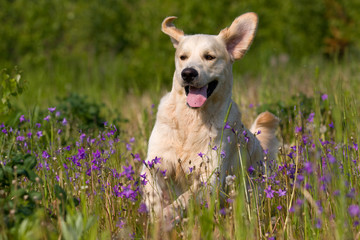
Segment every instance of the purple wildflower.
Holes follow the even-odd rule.
[[[16,140],[21,142],[25,140],[25,137],[23,136],[17,136]]]
[[[221,208],[223,209],[219,209],[221,210],[219,211],[221,215],[226,215],[226,209],[225,208]]]
[[[266,197],[271,199],[272,198],[274,197],[274,193],[275,191],[270,188],[272,188],[270,184],[264,191],[266,193]]]
[[[153,161],[147,161],[147,164],[149,168],[152,168],[154,166]]]
[[[290,152],[287,156],[291,158],[292,160],[295,154],[296,156],[296,153],[292,152]]]
[[[304,200],[302,199],[298,199],[297,198],[296,203],[298,206],[302,206],[304,202]]]
[[[358,151],[358,144],[354,143],[353,142],[353,147],[352,148],[356,151]]]
[[[50,115],[46,116],[44,119],[45,121],[49,121],[50,117]]]
[[[124,175],[129,179],[127,180],[133,180],[132,174],[133,175],[135,173],[132,166],[131,165],[127,166],[129,167],[123,166],[124,171],[121,174],[121,176],[125,176]]]
[[[221,158],[225,158],[226,156],[226,154],[224,150],[223,151],[222,150],[220,154]]]
[[[323,94],[321,97],[322,101],[324,101],[328,99],[328,95],[327,94]]]
[[[310,113],[310,114],[307,120],[308,122],[312,123],[314,120],[315,113]]]
[[[121,196],[123,196],[128,199],[134,194],[134,192],[131,188],[131,187],[130,183],[128,186],[124,187],[123,186],[123,191],[121,192]]]
[[[67,125],[68,122],[67,122],[66,118],[64,118],[61,123],[63,124],[61,125],[65,125],[63,126]]]
[[[247,132],[245,129],[243,132],[244,138],[246,143],[248,143],[249,139],[249,137],[247,137]]]
[[[80,141],[83,142],[84,138],[85,140],[86,134],[84,133],[82,133],[79,138],[80,138]]]
[[[20,121],[20,123],[26,120],[24,116],[25,115],[21,115],[19,119]]]
[[[318,218],[316,219],[315,228],[320,229],[322,227],[322,223],[321,219]]]
[[[339,196],[340,194],[340,190],[335,190],[333,193],[334,196]]]
[[[157,164],[160,163],[161,158],[158,158],[157,156],[152,160],[153,164]]]
[[[131,154],[134,159],[134,160],[138,161],[142,161],[141,160],[139,153],[133,154],[131,152]]]
[[[327,155],[327,156],[330,163],[332,164],[336,162],[336,160],[334,156],[330,154]]]
[[[57,111],[55,115],[56,117],[60,117],[61,113],[60,111]]]
[[[116,227],[120,228],[121,230],[125,224],[125,222],[124,221],[120,219],[116,224]]]
[[[231,129],[230,124],[229,126],[228,122],[226,122],[224,127],[224,131],[226,129]]]
[[[308,174],[312,174],[313,172],[313,167],[311,162],[305,162],[304,165],[304,169]]]
[[[127,151],[131,151],[132,149],[132,147],[130,143],[126,143],[126,149]]]
[[[52,114],[56,109],[56,107],[52,107],[54,108],[48,108],[48,109]]]
[[[42,131],[38,131],[36,134],[38,138],[42,137],[43,135]]]
[[[35,125],[38,129],[39,127],[40,129],[41,125],[40,123],[36,123]]]
[[[286,190],[279,189],[277,192],[279,197],[285,196],[287,192]]]
[[[142,179],[141,178],[141,183],[142,185],[146,185],[147,183],[146,177],[146,173],[142,174],[140,174],[140,176]]]
[[[297,127],[299,126],[295,126],[295,133],[300,133],[302,131],[302,127],[301,126]]]
[[[198,156],[202,158],[204,155],[201,151],[199,154],[198,152]]]
[[[279,211],[282,210],[282,206],[280,205],[278,205],[277,208]]]
[[[51,156],[46,152],[48,151],[43,151],[42,153],[42,157],[46,159],[47,159]]]
[[[352,198],[355,198],[355,190],[356,189],[352,188],[350,190],[346,195],[346,197],[354,199]]]
[[[348,211],[351,217],[359,216],[360,212],[360,209],[358,205],[352,204],[354,205],[350,205],[348,209]]]
[[[93,153],[94,158],[98,159],[99,158],[101,157],[101,153],[97,148],[96,152]]]
[[[297,177],[297,182],[300,183],[303,181],[305,180],[303,179],[305,179],[303,175],[299,174]]]
[[[78,148],[78,152],[77,157],[80,159],[85,159],[86,157],[86,152],[84,148],[83,147],[79,149]]]
[[[145,203],[141,203],[138,209],[138,212],[141,213],[147,213],[148,211],[147,207]]]
[[[256,169],[252,166],[251,165],[248,169],[248,171],[251,175],[255,170]]]
[[[332,128],[334,128],[334,123],[332,121],[330,124],[329,122],[329,127]]]
[[[165,171],[160,170],[160,171],[164,178],[166,175],[167,169],[163,170]]]

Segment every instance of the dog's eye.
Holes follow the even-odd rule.
[[[216,58],[216,57],[209,54],[205,54],[204,57],[206,60],[210,61]]]
[[[185,55],[181,55],[180,58],[182,60],[186,60],[187,58],[187,56]]]

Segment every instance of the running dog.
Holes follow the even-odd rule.
[[[274,134],[280,120],[268,111],[259,115],[249,130],[244,127],[241,121],[241,114],[235,102],[232,101],[232,91],[233,81],[232,66],[234,61],[242,58],[250,46],[256,32],[258,19],[256,13],[246,13],[236,18],[230,27],[224,29],[217,35],[198,34],[194,35],[185,35],[183,31],[176,28],[172,23],[176,17],[167,17],[162,24],[162,31],[170,36],[172,43],[176,50],[175,57],[176,70],[174,74],[171,92],[167,93],[161,100],[158,109],[156,122],[149,140],[148,150],[145,166],[142,171],[142,177],[148,181],[143,190],[145,201],[148,208],[154,216],[167,219],[173,219],[179,215],[179,211],[187,206],[190,199],[194,197],[200,186],[207,184],[216,186],[217,180],[221,188],[225,188],[225,180],[228,175],[234,175],[239,176],[239,145],[247,167],[251,166],[260,171],[264,163],[264,149],[267,153],[267,160],[276,158],[278,140]]]

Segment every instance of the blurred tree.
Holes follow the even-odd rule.
[[[242,71],[256,71],[259,61],[264,63],[280,56],[295,61],[321,54],[329,56],[342,56],[351,49],[358,54],[360,46],[360,35],[356,27],[360,25],[360,0],[284,1],[278,0],[234,1],[226,0],[207,3],[201,0],[182,0],[178,1],[162,0],[42,0],[35,1],[22,0],[0,0],[0,20],[2,24],[0,31],[0,66],[7,67],[18,65],[23,69],[33,70],[35,68],[47,71],[50,79],[56,65],[62,65],[76,77],[83,72],[89,72],[91,82],[94,75],[98,74],[100,79],[106,77],[109,68],[116,69],[110,76],[116,80],[122,88],[142,91],[150,86],[157,88],[165,82],[170,84],[172,71],[169,67],[169,62],[173,62],[173,49],[167,36],[161,33],[160,28],[161,21],[167,16],[172,15],[180,16],[175,24],[187,33],[203,33],[216,34],[223,28],[230,25],[233,19],[244,12],[251,11],[258,13],[260,21],[256,38]]]

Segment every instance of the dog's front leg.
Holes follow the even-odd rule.
[[[162,212],[163,206],[162,207],[163,199],[163,191],[159,183],[160,179],[155,172],[145,167],[142,172],[142,176],[146,176],[146,184],[143,189],[144,193],[143,191],[146,206],[149,211],[150,216],[152,220],[154,220],[156,216],[160,217]]]
[[[193,191],[194,190],[190,189],[184,193],[177,198],[173,203],[164,208],[163,213],[163,218],[166,220],[173,220],[179,218],[181,214],[181,211],[185,210],[186,206],[187,206],[190,199],[193,195]]]
[[[189,189],[176,198],[172,203],[163,209],[163,219],[168,222],[173,222],[179,220],[188,206],[189,205],[189,201],[195,197],[199,194],[200,184],[199,180],[195,180],[193,184],[191,185]]]

